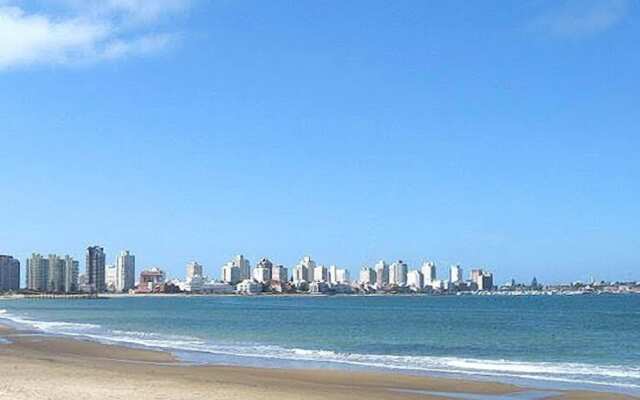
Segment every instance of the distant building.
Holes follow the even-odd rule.
[[[445,280],[440,279],[436,279],[429,282],[425,282],[425,286],[429,286],[433,289],[442,291],[443,290],[447,290],[449,286],[449,282]]]
[[[116,280],[117,282],[116,275],[117,277],[116,271],[117,273],[116,265],[107,265],[105,268],[105,278],[106,290],[110,292],[115,292],[116,290]]]
[[[328,268],[328,280],[332,285],[336,285],[342,283],[346,283],[350,281],[350,275],[347,269],[338,268],[334,264]]]
[[[37,253],[33,253],[27,261],[27,290],[46,292],[47,290],[49,266],[48,265],[49,260]]]
[[[350,274],[349,270],[341,268],[335,270],[335,278],[333,282],[331,282],[335,285],[340,284],[346,284],[350,282]]]
[[[79,266],[78,262],[68,255],[61,257],[55,254],[51,254],[46,258],[37,253],[33,253],[27,261],[26,272],[27,277],[26,281],[28,290],[41,292],[70,293],[78,290],[78,270]]]
[[[305,282],[309,282],[313,280],[313,276],[316,265],[315,261],[312,260],[310,256],[304,256],[300,262],[293,268],[292,274],[292,278],[294,283]]]
[[[236,286],[236,292],[239,294],[257,294],[262,292],[262,283],[249,279],[245,279]]]
[[[478,289],[486,291],[494,289],[493,288],[493,274],[488,272],[484,272],[481,276],[478,282]]]
[[[205,282],[202,288],[202,293],[217,294],[233,294],[235,291],[235,287],[229,283],[209,281],[210,282]]]
[[[319,265],[314,268],[313,273],[313,281],[318,282],[328,282],[328,270],[325,266]]]
[[[79,262],[67,254],[64,259],[64,292],[69,293],[77,292],[79,289]]]
[[[249,260],[245,259],[243,255],[237,255],[232,261],[240,270],[240,279],[250,279],[251,277],[251,269]]]
[[[139,285],[138,286],[138,291],[143,292],[149,292],[154,291],[155,287],[164,283],[166,279],[165,272],[157,267],[152,267],[152,268],[145,270],[140,273]]]
[[[417,289],[421,289],[424,287],[424,283],[423,274],[418,270],[413,270],[408,273],[407,278],[407,286]]]
[[[194,278],[196,276],[200,276],[200,277],[204,276],[203,273],[203,266],[198,263],[194,261],[189,263],[188,263],[186,267],[186,279],[187,281]]]
[[[232,260],[228,262],[222,267],[221,272],[221,280],[230,284],[235,285],[243,280],[251,278],[251,271],[250,264],[249,260],[245,259],[243,255],[236,255]]]
[[[242,281],[240,268],[231,261],[223,266],[221,270],[221,281],[234,285]]]
[[[328,283],[325,281],[321,281],[315,280],[309,284],[309,292],[313,294],[318,294],[327,293],[330,291],[330,287]]]
[[[288,280],[288,269],[285,267],[281,265],[277,265],[272,267],[271,280],[273,282],[287,282]]]
[[[384,260],[380,260],[379,262],[375,264],[374,268],[376,276],[376,286],[381,288],[389,284],[389,268],[387,264]]]
[[[482,269],[473,269],[471,272],[471,281],[477,286],[478,290],[483,291],[493,290],[493,274],[485,271]]]
[[[458,265],[452,265],[450,268],[450,274],[449,281],[454,284],[459,283],[463,281],[463,273],[462,268]]]
[[[431,286],[431,282],[435,281],[437,279],[436,266],[434,262],[425,262],[421,268],[422,276],[423,274],[424,285],[427,286]]]
[[[361,284],[373,286],[376,282],[376,273],[372,268],[365,266],[363,266],[360,271],[359,278],[360,285]]]
[[[135,255],[131,254],[129,250],[124,250],[116,257],[116,281],[115,288],[117,292],[127,292],[135,287]]]
[[[20,289],[20,264],[19,260],[15,259],[11,256],[7,255],[0,255],[0,292],[7,291],[16,291]]]
[[[389,283],[393,285],[403,286],[407,286],[407,278],[408,268],[407,264],[402,261],[403,260],[399,260],[391,264],[389,268]]]
[[[266,258],[262,258],[257,265],[253,272],[253,279],[258,282],[262,284],[267,283],[271,280],[273,264],[270,260]]]
[[[88,285],[93,288],[94,291],[99,292],[104,292],[106,288],[105,269],[105,253],[103,248],[98,246],[92,246],[87,248],[86,255],[86,272],[88,279]]]
[[[54,254],[50,254],[48,258],[48,270],[47,291],[59,293],[64,291],[64,268],[65,270],[64,260],[58,256]]]

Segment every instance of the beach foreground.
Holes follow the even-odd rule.
[[[117,346],[36,335],[0,326],[0,338],[10,343],[0,344],[0,399],[117,399],[128,398],[163,399],[241,399],[254,398],[286,400],[291,399],[432,399],[463,398],[465,392],[475,395],[496,395],[495,399],[508,399],[515,393],[522,397],[526,389],[503,384],[390,374],[336,371],[332,370],[304,370],[247,368],[218,366],[191,366],[182,364],[169,353],[149,350],[140,350]],[[548,396],[536,398],[579,399],[630,399],[634,397],[613,394],[586,392],[556,392]],[[443,393],[458,394],[454,398]]]

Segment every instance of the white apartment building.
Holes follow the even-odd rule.
[[[437,279],[436,274],[436,267],[435,263],[431,262],[425,262],[421,268],[421,271],[423,275],[424,285],[425,286],[431,286],[431,282],[435,281]]]
[[[403,260],[398,260],[390,265],[389,270],[389,283],[393,285],[406,286],[407,282],[407,277],[408,269],[407,264],[402,261]]]
[[[345,269],[338,269],[335,271],[336,275],[335,282],[332,283],[339,284],[345,284],[350,282],[350,275],[349,270]]]
[[[272,262],[266,258],[262,258],[255,268],[253,272],[253,279],[260,283],[267,283],[271,280],[272,276],[272,272],[273,266]]]
[[[232,260],[233,265],[239,268],[240,280],[249,279],[251,276],[251,271],[250,262],[242,255],[236,255]]]
[[[363,266],[360,271],[359,278],[360,285],[361,284],[369,285],[373,286],[376,282],[376,273],[372,268],[365,266]]]
[[[236,292],[239,294],[256,294],[262,292],[262,284],[253,280],[245,279],[236,286]]]
[[[116,290],[116,283],[117,281],[116,276],[117,278],[116,270],[117,272],[116,265],[111,264],[113,265],[107,265],[105,268],[105,279],[106,289],[111,292],[117,291]]]
[[[78,282],[79,276],[79,262],[74,259],[67,254],[64,259],[64,290],[68,293],[78,291],[79,287]]]
[[[278,282],[287,282],[288,280],[288,269],[282,265],[277,265],[272,267],[271,277],[271,281]]]
[[[346,269],[337,268],[335,265],[329,266],[328,275],[328,280],[332,285],[336,285],[342,283],[348,283],[350,280],[350,275],[348,270]]]
[[[242,281],[240,268],[236,265],[235,265],[233,261],[229,261],[222,267],[221,272],[221,280],[228,283],[232,284],[236,284]]]
[[[408,273],[407,278],[407,286],[417,289],[422,289],[424,286],[424,281],[422,272],[418,270],[413,270]]]
[[[389,268],[387,264],[384,260],[380,260],[379,262],[375,264],[374,268],[376,276],[376,286],[380,288],[385,286],[389,284]]]
[[[116,279],[115,290],[119,292],[127,292],[135,287],[135,256],[127,250],[123,250],[116,258]]]
[[[292,276],[294,283],[305,282],[309,282],[313,280],[313,276],[316,265],[315,261],[312,260],[310,256],[304,256],[300,262],[294,267],[292,272]]]
[[[203,271],[203,267],[200,264],[195,261],[191,261],[193,262],[188,263],[186,267],[186,279],[187,281],[192,279],[196,276],[204,277]]]
[[[328,269],[321,265],[320,266],[316,266],[313,271],[313,281],[318,282],[328,282]]]
[[[458,265],[452,265],[450,268],[450,275],[449,279],[451,283],[459,283],[463,281],[463,273],[462,268]]]

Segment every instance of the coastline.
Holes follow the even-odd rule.
[[[185,364],[169,352],[149,349],[138,349],[117,345],[43,335],[35,331],[19,330],[0,324],[0,371],[3,377],[0,383],[0,398],[23,399],[64,399],[78,396],[87,399],[112,399],[143,395],[150,398],[210,399],[241,399],[255,397],[270,399],[435,399],[458,398],[463,399],[482,398],[499,400],[508,399],[516,392],[521,399],[605,399],[620,400],[637,398],[628,395],[582,391],[545,390],[539,398],[534,396],[539,390],[492,382],[373,372],[358,372],[339,370],[264,368]]]

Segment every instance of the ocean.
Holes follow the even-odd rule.
[[[104,342],[158,348],[172,351],[187,362],[273,367],[372,369],[392,372],[483,379],[549,388],[580,388],[640,394],[640,295],[584,296],[337,296],[329,297],[299,296],[123,297],[99,300],[0,300],[0,321],[38,330],[44,334],[61,335]]]

